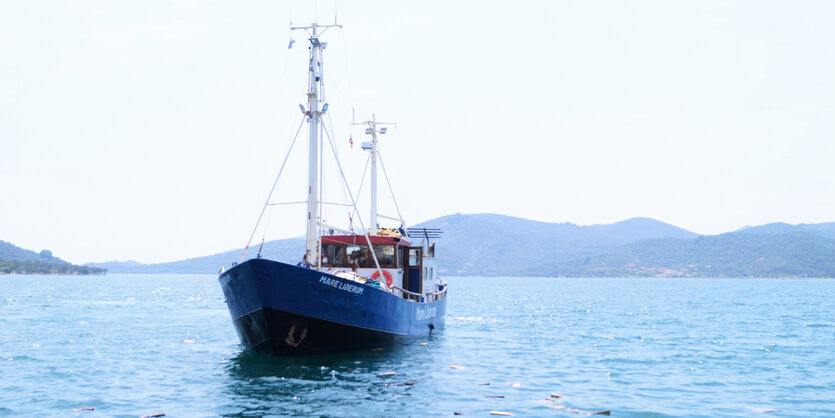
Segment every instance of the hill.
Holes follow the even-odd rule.
[[[812,224],[799,224],[795,226],[785,223],[772,223],[754,227],[749,227],[736,232],[742,232],[748,234],[773,235],[777,235],[795,232],[806,232],[820,236],[831,240],[835,240],[835,222]]]
[[[18,247],[10,243],[0,240],[0,259],[5,260],[35,261],[52,262],[66,262],[53,256],[50,250],[43,250],[39,253]]]
[[[415,227],[441,227],[445,232],[438,247],[437,254],[441,264],[440,273],[464,275],[517,275],[520,265],[528,266],[542,264],[544,259],[549,260],[555,256],[557,260],[566,261],[583,256],[597,254],[607,249],[649,238],[670,237],[693,239],[699,235],[650,218],[637,218],[606,225],[580,226],[568,223],[548,223],[495,214],[477,214],[469,215],[455,214],[420,223]],[[220,267],[239,260],[242,248],[207,256],[172,262],[146,265],[134,262],[120,262],[88,263],[84,265],[105,268],[114,273],[217,273]],[[300,237],[266,242],[262,251],[263,257],[297,264],[304,251],[304,240]],[[253,246],[248,253],[248,258],[256,257],[258,246]]]
[[[548,223],[495,214],[454,214],[423,222],[414,226],[442,228],[444,233],[438,244],[439,273],[447,275],[534,276],[684,276],[785,277],[835,277],[835,223],[791,225],[780,223],[751,227],[717,236],[702,236],[675,226],[649,218],[635,218],[611,224],[584,226],[567,223]],[[229,266],[240,258],[242,248],[207,256],[172,262],[147,265],[135,262],[90,263],[85,266],[106,268],[115,273],[217,273],[221,266]],[[262,252],[263,257],[297,264],[304,249],[304,241],[301,237],[265,242]],[[248,258],[256,257],[258,245],[249,249]]]
[[[80,274],[84,275],[95,274],[104,274],[107,270],[94,267],[86,266],[77,266],[53,256],[51,251],[47,250],[43,250],[39,253],[18,247],[10,243],[0,240],[0,274]]]
[[[564,262],[613,250],[619,246],[647,239],[664,238],[695,239],[699,235],[672,225],[648,218],[635,218],[611,224],[586,226],[580,226],[569,223],[548,223],[495,214],[474,214],[470,215],[454,214],[421,223],[415,227],[439,227],[445,232],[436,251],[441,264],[440,273],[460,275],[514,275],[544,273],[543,267],[553,262]]]
[[[784,233],[755,234],[745,231],[729,233],[715,236],[703,236],[693,240],[684,240],[671,238],[647,240],[628,245],[608,253],[576,260],[566,263],[555,263],[547,268],[548,275],[593,277],[598,276],[622,277],[626,276],[653,277],[835,277],[835,241],[816,234],[796,229],[789,229]]]
[[[104,268],[113,273],[144,273],[148,274],[165,273],[179,273],[188,274],[193,273],[212,274],[217,273],[222,266],[229,266],[240,259],[243,249],[241,248],[206,256],[171,262],[150,264],[144,264],[133,261],[127,261],[123,262],[115,261],[99,263],[86,263],[85,266]],[[289,239],[277,240],[264,243],[261,255],[266,258],[292,263],[296,263],[301,260],[301,256],[304,252],[304,238],[291,238]],[[247,259],[255,258],[258,254],[259,245],[253,245],[247,252]]]

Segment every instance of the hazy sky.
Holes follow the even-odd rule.
[[[499,213],[550,222],[609,223],[637,216],[650,217],[707,235],[770,222],[808,223],[835,221],[835,6],[833,1],[362,1],[134,1],[96,1],[4,1],[0,5],[0,239],[37,251],[47,248],[72,263],[132,259],[144,262],[172,261],[242,247],[246,242],[301,117],[297,104],[305,102],[306,36],[289,31],[289,24],[332,23],[335,7],[344,29],[326,32],[325,75],[335,142],[353,188],[357,189],[366,157],[359,147],[348,148],[348,138],[365,141],[361,128],[350,129],[351,109],[364,121],[375,111],[379,120],[398,122],[382,140],[382,153],[404,217],[411,224],[452,213]],[[279,186],[277,201],[304,200],[307,138],[301,137]],[[267,240],[304,234],[302,207],[283,207],[269,217]],[[346,200],[335,185],[327,188],[329,200]],[[393,216],[394,210],[385,198],[380,212]],[[291,36],[298,42],[288,51]]]

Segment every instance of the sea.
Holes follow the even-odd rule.
[[[279,358],[242,351],[215,275],[133,275],[113,274],[104,276],[0,276],[0,415],[19,416],[139,417],[160,414],[170,417],[251,416],[489,416],[493,414],[573,417],[603,412],[626,417],[701,416],[708,417],[835,416],[835,280],[774,279],[450,277],[446,325],[429,336],[402,342],[382,349],[303,357]]]

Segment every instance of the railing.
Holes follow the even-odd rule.
[[[400,290],[403,294],[404,299],[405,299],[417,302],[421,302],[424,297],[426,298],[426,302],[431,302],[440,300],[445,298],[447,291],[448,287],[447,282],[439,278],[436,279],[442,283],[440,283],[443,287],[443,289],[432,293],[424,294],[417,293],[406,290],[397,286],[392,286],[393,290],[394,289]]]
[[[436,301],[445,298],[448,289],[448,285],[447,282],[442,279],[438,278],[435,278],[439,281],[440,281],[443,288],[442,290],[432,293],[428,294],[427,297],[428,301]]]
[[[404,299],[411,300],[416,302],[420,302],[422,297],[425,295],[419,293],[415,293],[399,287],[397,286],[392,285],[391,287],[394,289],[400,290],[403,294]]]

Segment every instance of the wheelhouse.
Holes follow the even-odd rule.
[[[379,235],[380,230],[377,235],[332,235],[322,236],[321,267],[334,274],[344,274],[339,272],[351,271],[365,278],[377,279],[379,275],[373,258],[376,258],[382,273],[386,277],[388,286],[397,294],[407,299],[416,301],[437,300],[444,296],[442,281],[435,280],[434,247],[414,246],[408,237],[392,235]]]
[[[359,235],[331,235],[322,237],[322,267],[365,268],[376,268],[366,237]],[[395,237],[379,236],[369,236],[374,253],[381,268],[403,268],[403,248],[408,248],[411,244],[407,239]]]

